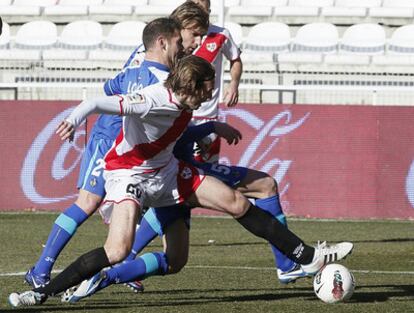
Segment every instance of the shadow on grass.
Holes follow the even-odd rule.
[[[319,301],[314,295],[311,287],[289,287],[291,288],[266,289],[185,289],[154,291],[148,291],[141,295],[137,295],[132,298],[119,297],[126,292],[114,292],[104,298],[90,298],[76,305],[58,304],[52,303],[38,307],[34,307],[22,309],[16,309],[2,310],[3,313],[44,312],[77,311],[100,312],[108,311],[113,312],[120,309],[152,307],[158,308],[201,305],[240,302],[269,301],[275,301],[299,298],[309,301]],[[363,285],[357,287],[349,303],[365,303],[384,302],[393,297],[397,297],[402,298],[406,297],[411,302],[414,294],[414,285]],[[229,292],[236,293],[240,293],[237,295],[222,295]],[[375,289],[383,289],[390,288],[387,290],[375,291]],[[368,291],[363,291],[366,289],[371,289]]]
[[[378,302],[384,302],[389,300],[390,298],[395,297],[403,298],[406,297],[412,302],[414,298],[414,285],[362,285],[357,287],[350,301],[351,302],[365,303]],[[375,289],[383,289],[388,287],[390,290],[375,291]],[[369,291],[365,291],[362,289],[372,289]]]

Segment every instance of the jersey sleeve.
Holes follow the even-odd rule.
[[[76,128],[86,119],[86,117],[92,114],[107,114],[129,116],[145,117],[151,108],[152,106],[152,101],[146,101],[145,97],[139,94],[134,94],[130,95],[124,95],[105,97],[100,97],[89,100],[86,100],[80,103],[72,112],[66,120]]]
[[[124,93],[123,91],[122,93],[122,89],[121,85],[124,79],[125,79],[126,73],[125,71],[122,71],[113,78],[105,82],[104,87],[104,91],[107,96],[115,95]]]
[[[227,38],[227,39],[224,44],[222,49],[223,53],[228,60],[231,61],[235,60],[239,58],[241,53],[240,49],[234,41],[232,37],[230,32],[226,29],[225,30],[225,34]]]

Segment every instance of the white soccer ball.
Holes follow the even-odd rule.
[[[321,268],[319,272],[314,277],[313,285],[315,293],[319,299],[326,303],[334,303],[350,299],[354,291],[355,285],[355,280],[352,274],[345,266],[338,264],[328,264]]]

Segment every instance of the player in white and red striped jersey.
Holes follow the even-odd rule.
[[[228,29],[216,25],[210,24],[207,34],[203,39],[201,46],[193,53],[203,58],[212,63],[216,71],[215,86],[212,99],[202,104],[199,109],[194,112],[192,123],[198,125],[210,121],[214,121],[218,119],[219,113],[219,99],[221,91],[223,57],[225,57],[230,63],[230,75],[231,79],[228,86],[223,94],[223,101],[226,106],[231,107],[236,105],[238,101],[238,88],[242,72],[242,62],[240,58],[241,51],[233,39]],[[220,139],[216,134],[212,133],[201,141],[199,143],[196,156],[196,159],[201,162],[218,162],[220,149]],[[210,0],[187,0],[195,3],[201,6],[205,11],[210,12]]]

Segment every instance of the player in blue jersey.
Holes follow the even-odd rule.
[[[96,122],[86,147],[82,161],[78,184],[79,192],[78,199],[57,218],[53,226],[41,255],[36,264],[26,274],[25,279],[28,284],[35,288],[47,284],[50,279],[50,274],[55,260],[79,227],[90,215],[96,211],[105,195],[104,182],[102,175],[103,165],[103,157],[112,145],[121,128],[122,118],[114,115],[101,115]],[[147,32],[143,39],[148,51],[146,57],[149,61],[140,69],[145,73],[142,85],[152,84],[164,79],[165,69],[175,61],[176,55],[182,48],[182,38],[177,34],[183,33],[181,25],[176,20],[168,18],[154,21],[149,23],[146,28]],[[199,10],[201,17],[192,24],[192,33],[187,30],[183,32],[186,37],[185,42],[193,45],[193,47],[186,46],[185,49],[195,49],[198,39],[190,37],[201,31],[205,32],[208,26],[208,15]],[[154,37],[158,38],[153,43],[145,42]],[[106,83],[104,91],[109,91],[111,87]],[[157,57],[148,48],[153,48],[157,53]],[[134,75],[140,71],[136,66]],[[155,60],[160,64],[155,67]],[[161,26],[154,27],[161,22]]]

